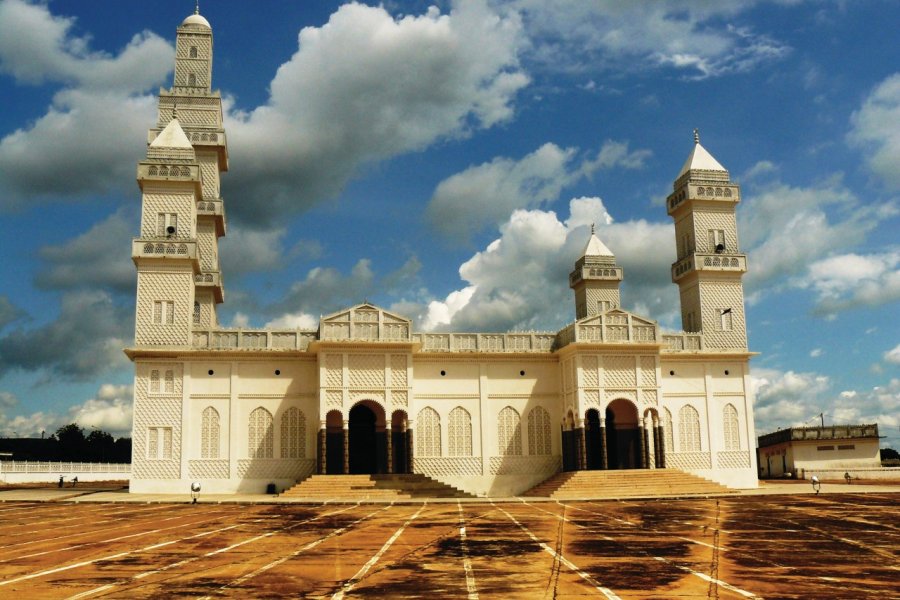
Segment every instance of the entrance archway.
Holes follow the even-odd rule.
[[[350,410],[348,427],[349,439],[348,449],[349,455],[349,473],[354,474],[373,474],[386,472],[386,440],[384,411],[376,403],[365,401],[357,404]]]
[[[640,468],[641,447],[637,409],[633,403],[624,399],[617,399],[610,403],[606,410],[606,428],[608,469],[631,469]]]

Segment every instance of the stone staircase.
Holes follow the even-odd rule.
[[[556,499],[576,499],[580,498],[603,499],[613,499],[633,497],[649,498],[658,497],[703,496],[736,493],[736,491],[704,478],[674,469],[637,469],[633,470],[594,470],[574,471],[558,473],[522,494],[529,497],[548,497]]]
[[[475,496],[421,474],[397,474],[351,475],[313,475],[284,492],[282,496],[319,500],[339,499],[344,500],[381,501],[404,500],[419,498],[470,498]]]

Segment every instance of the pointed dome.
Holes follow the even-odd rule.
[[[185,18],[181,25],[182,26],[201,26],[206,28],[211,29],[211,25],[203,16],[199,14],[199,6],[197,6],[194,13]]]
[[[694,140],[695,146],[680,171],[676,179],[676,181],[690,171],[694,170],[709,171],[717,171],[727,175],[728,171],[700,144],[700,138],[698,129],[694,129]]]
[[[613,253],[597,238],[592,229],[591,236],[582,253],[582,257],[587,257],[591,256],[596,257],[614,257]]]
[[[163,130],[150,144],[148,151],[148,158],[180,158],[195,159],[195,153],[192,144],[181,126],[177,118],[173,118]]]

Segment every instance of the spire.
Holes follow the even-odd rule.
[[[675,180],[679,179],[688,172],[693,170],[714,171],[719,171],[727,174],[727,170],[700,144],[700,140],[699,129],[695,128],[693,131],[694,139],[694,146],[691,153],[681,169]]]
[[[582,253],[581,257],[614,257],[614,255],[610,249],[603,244],[595,234],[594,230],[594,226],[592,223],[591,231],[591,235]]]

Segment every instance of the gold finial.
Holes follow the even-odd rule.
[[[700,142],[699,128],[694,128],[693,131],[695,144],[699,144]]]
[[[199,0],[195,0],[195,13],[193,14],[199,15]]]
[[[591,227],[591,234],[592,236],[595,235],[595,223],[592,222]]]
[[[173,103],[172,114],[172,118],[173,120],[177,119],[177,103]]]

